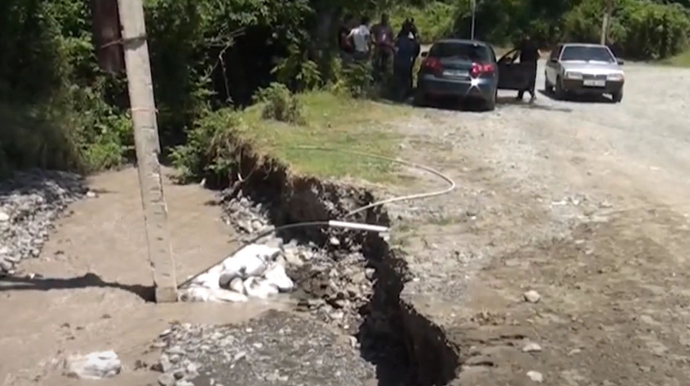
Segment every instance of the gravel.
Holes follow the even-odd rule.
[[[156,345],[163,348],[159,363],[153,369],[160,371],[159,384],[164,386],[201,385],[250,386],[289,385],[351,386],[364,385],[375,376],[375,368],[360,357],[359,352],[342,336],[316,320],[281,311],[270,311],[260,317],[239,325],[216,326],[212,325],[174,324],[169,330],[162,333]]]
[[[326,249],[327,245],[317,245],[311,242],[303,243],[296,240],[285,240],[274,235],[270,235],[256,242],[280,248],[283,262],[289,277],[295,282],[297,289],[292,295],[299,299],[298,311],[313,314],[319,321],[335,326],[349,334],[355,335],[363,319],[359,309],[368,303],[373,291],[372,287],[376,280],[375,270],[369,266],[359,247],[350,243],[346,240],[331,238],[328,242],[330,250]],[[257,234],[271,228],[270,214],[271,208],[268,204],[256,203],[246,197],[240,196],[224,200],[224,219],[227,224],[235,227],[244,241],[251,239]]]
[[[62,213],[69,204],[83,197],[87,192],[83,179],[75,174],[54,171],[32,170],[27,172],[17,173],[10,179],[0,183],[0,275],[14,272],[16,265],[23,259],[34,258],[38,257],[53,225],[53,221]]]

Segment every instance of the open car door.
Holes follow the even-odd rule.
[[[499,77],[498,84],[498,89],[509,90],[523,90],[527,88],[529,83],[528,75],[525,68],[519,63],[515,63],[517,56],[517,50],[512,50],[501,57],[498,61],[498,73]]]

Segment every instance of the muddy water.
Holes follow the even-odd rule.
[[[87,199],[72,206],[73,214],[61,220],[39,259],[23,263],[19,268],[26,273],[39,273],[43,278],[20,280],[0,280],[0,385],[78,385],[87,383],[61,377],[57,368],[61,359],[71,354],[114,349],[128,369],[133,370],[138,359],[154,363],[157,353],[147,353],[152,340],[172,322],[231,323],[244,321],[269,309],[288,309],[293,301],[283,299],[269,303],[253,302],[249,304],[183,304],[157,305],[143,301],[150,293],[151,275],[146,256],[146,248],[136,171],[129,169],[95,176],[90,183],[92,188],[101,192],[97,198]],[[167,183],[166,188],[172,241],[179,281],[208,267],[233,250],[235,246],[230,228],[221,221],[220,208],[211,205],[214,195],[197,186],[177,186]],[[127,371],[111,381],[102,381],[100,385],[143,385],[155,382],[156,374],[145,371]]]

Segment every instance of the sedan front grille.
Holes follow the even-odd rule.
[[[587,74],[583,74],[583,79],[592,80],[606,80],[608,76],[604,75],[599,75]]]

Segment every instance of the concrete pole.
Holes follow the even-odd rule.
[[[476,0],[471,0],[471,40],[474,40],[475,36],[475,22],[476,4]]]
[[[615,5],[615,0],[606,0],[606,3],[604,13],[602,20],[601,35],[600,43],[605,46],[607,43],[608,32],[611,20]]]
[[[606,10],[603,16],[602,21],[601,33],[600,42],[601,45],[606,45],[607,39],[607,34],[609,19],[609,15],[608,10]]]
[[[157,121],[146,33],[143,5],[141,0],[118,0],[120,20],[122,25],[122,36],[135,141],[139,180],[148,246],[148,257],[153,273],[156,302],[174,302],[178,301],[175,267],[171,246],[167,218],[167,210],[162,183],[161,168],[159,162],[160,146],[157,127]]]

